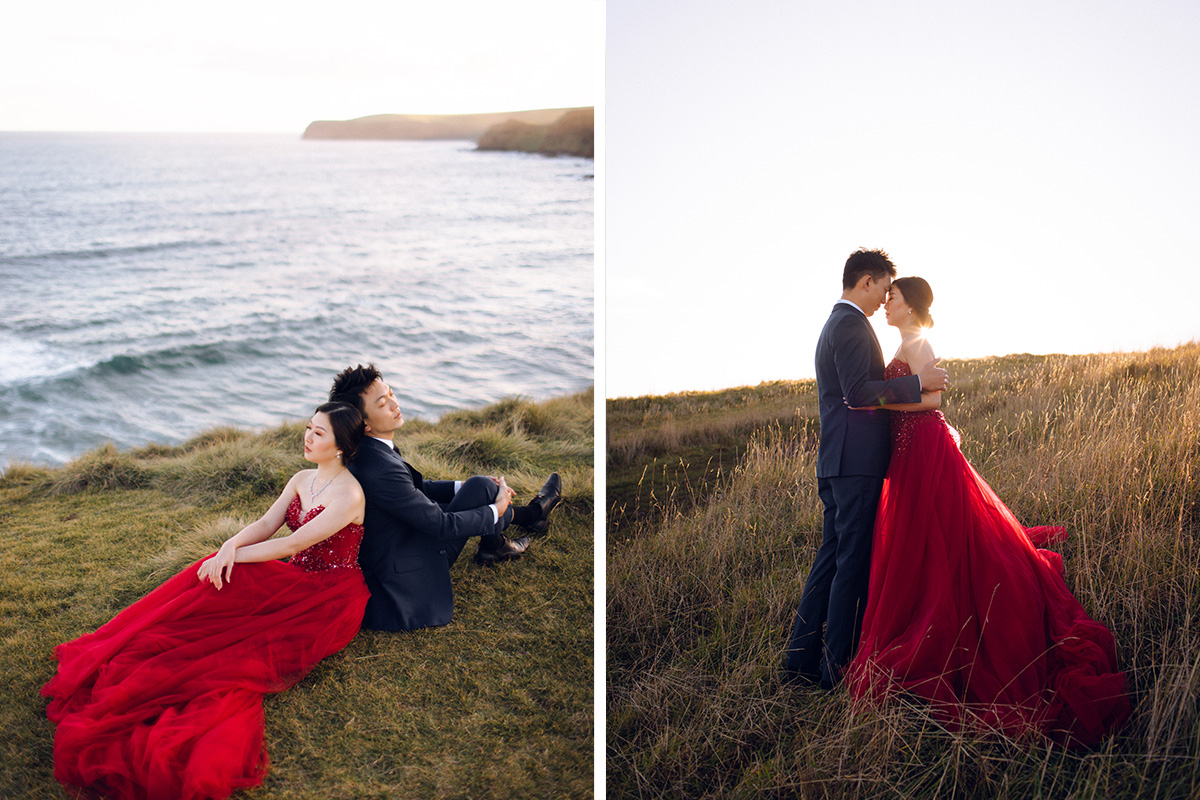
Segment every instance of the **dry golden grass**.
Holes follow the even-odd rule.
[[[1200,469],[1200,344],[1145,353],[1080,356],[1016,356],[949,363],[955,384],[942,409],[963,437],[963,452],[1025,524],[1066,524],[1071,538],[1062,546],[1069,586],[1091,615],[1112,628],[1136,707],[1128,726],[1093,752],[1070,753],[1041,742],[1013,742],[1002,737],[947,732],[915,701],[854,711],[841,691],[832,695],[781,685],[778,670],[791,620],[820,537],[810,381],[793,390],[795,423],[783,414],[753,435],[726,479],[687,510],[668,508],[630,534],[608,537],[608,791],[614,797],[957,797],[969,798],[1200,797]],[[699,398],[693,398],[690,427],[703,427]],[[619,442],[625,431],[609,417],[610,435]]]

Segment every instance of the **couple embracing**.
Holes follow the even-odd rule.
[[[928,282],[916,277],[896,278],[896,268],[883,250],[858,250],[845,262],[842,293],[817,341],[816,370],[821,428],[817,467],[818,491],[823,507],[822,540],[800,599],[784,663],[784,678],[829,690],[844,682],[854,697],[879,700],[900,692],[922,698],[951,726],[971,726],[1018,737],[1039,734],[1069,745],[1092,745],[1123,723],[1130,711],[1122,673],[1117,671],[1114,639],[1108,629],[1090,618],[1065,585],[1062,557],[1038,546],[1066,535],[1062,528],[1024,528],[960,453],[958,436],[938,409],[949,380],[927,338],[933,294]],[[888,323],[900,329],[903,339],[894,359],[887,365],[868,319],[884,303]]]
[[[373,365],[345,369],[335,378],[329,401],[319,406],[305,429],[303,455],[315,467],[296,473],[264,515],[227,540],[215,554],[186,568],[95,631],[54,648],[59,671],[41,690],[50,700],[46,715],[57,724],[54,746],[55,777],[63,784],[118,798],[222,799],[237,789],[258,785],[267,773],[262,696],[293,686],[324,658],[344,648],[362,628],[411,630],[449,624],[455,608],[449,570],[470,538],[479,539],[474,561],[485,566],[521,557],[530,538],[509,539],[503,532],[512,523],[542,534],[561,495],[561,478],[554,472],[531,503],[517,506],[503,477],[473,477],[463,481],[427,480],[398,454],[393,438],[404,418],[394,393]],[[291,535],[271,538],[285,524]]]

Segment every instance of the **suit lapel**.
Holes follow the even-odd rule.
[[[397,448],[373,437],[367,437],[365,443],[372,447],[379,449],[384,457],[393,459],[401,464],[412,474],[414,483],[419,487],[423,477],[409,464],[403,458],[399,453]]]
[[[880,367],[884,366],[882,350],[874,329],[870,323],[869,319],[864,318],[865,323],[869,333],[875,364]]]
[[[880,343],[868,317],[860,310],[843,303],[837,303],[834,307],[834,313],[853,314],[858,323],[862,325],[870,348],[871,357],[870,361],[871,365],[869,371],[871,380],[882,380],[886,368]]]
[[[869,318],[862,312],[849,307],[844,304],[838,304],[836,307],[844,308],[847,313],[853,314],[864,327],[867,333],[873,356],[873,363],[880,368],[884,366],[882,350],[874,329],[870,322]]]

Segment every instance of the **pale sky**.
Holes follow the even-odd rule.
[[[1200,4],[1185,2],[813,2],[610,0],[607,5],[604,191],[606,311],[605,394],[610,397],[717,388],[812,376],[816,337],[839,293],[844,259],[860,245],[888,250],[902,275],[921,275],[934,289],[932,342],[941,356],[1140,350],[1200,339],[1200,47]],[[879,311],[874,319],[887,358],[900,340]]]
[[[519,0],[515,2],[374,0],[316,3],[287,0],[208,0],[202,3],[171,3],[160,0],[40,0],[7,4],[0,30],[0,130],[69,131],[301,131],[314,119],[345,119],[383,113],[450,114],[595,105],[599,95],[604,8],[602,0]]]

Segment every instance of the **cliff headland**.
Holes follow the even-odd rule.
[[[547,155],[571,155],[592,158],[594,146],[594,108],[586,107],[454,115],[410,115],[390,114],[369,116],[348,120],[318,120],[309,124],[303,135],[303,139],[378,140],[468,140],[477,142],[479,150],[506,150],[541,153]]]

